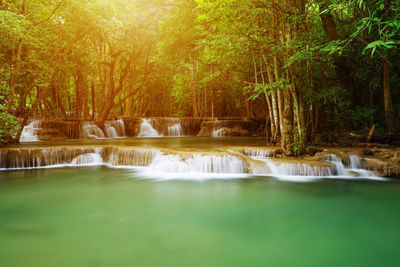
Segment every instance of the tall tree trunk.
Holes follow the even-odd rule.
[[[191,55],[191,73],[190,86],[192,94],[193,115],[193,116],[198,118],[199,114],[197,102],[197,97],[195,87],[195,75],[194,64],[194,60],[192,54]]]
[[[383,79],[384,99],[384,107],[386,120],[389,132],[392,132],[398,129],[396,129],[395,117],[392,102],[390,88],[390,68],[386,62],[383,62],[383,67],[384,65],[383,72]]]
[[[293,140],[293,113],[290,96],[290,93],[288,89],[284,89],[283,92],[284,102],[283,106],[282,121],[281,143],[281,146],[284,152],[287,156],[292,156],[293,154],[293,146],[292,148]]]
[[[94,120],[95,118],[96,105],[94,104],[96,103],[95,98],[95,90],[94,83],[92,83],[91,90],[91,94],[92,110],[92,114],[91,119]]]

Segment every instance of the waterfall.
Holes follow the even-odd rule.
[[[184,135],[181,133],[183,133],[181,125],[181,123],[178,123],[174,124],[170,126],[168,126],[168,136],[172,136],[177,137]]]
[[[87,147],[79,148],[74,147],[68,148],[70,147],[65,148],[61,147],[62,148],[52,148],[42,149],[38,148],[16,149],[4,150],[0,151],[0,168],[5,169],[15,169],[36,168],[50,166],[56,166],[70,164],[77,157],[83,154],[92,153],[101,153],[102,149],[98,148]]]
[[[288,176],[332,176],[335,172],[334,166],[326,166],[322,165],[322,166],[303,163],[276,163],[273,161],[268,159],[264,159],[265,165],[264,167],[257,167],[253,169],[253,174],[266,174],[274,176],[279,176],[283,175]]]
[[[188,157],[181,157],[177,155],[170,155],[158,154],[154,159],[152,163],[150,164],[149,169],[153,171],[165,173],[217,173],[236,174],[240,174],[247,173],[247,168],[244,162],[239,158],[234,156],[226,155],[221,156],[217,155],[204,155],[194,154]]]
[[[354,155],[350,155],[349,157],[350,163],[350,168],[353,169],[361,169],[361,164],[358,156]]]
[[[115,128],[113,126],[109,125],[105,125],[105,129],[106,131],[107,137],[111,138],[115,138],[119,137],[117,132]]]
[[[337,174],[341,176],[358,176],[369,177],[373,177],[377,178],[374,174],[373,172],[363,169],[362,168],[359,157],[355,155],[351,155],[349,156],[349,160],[347,162],[347,168],[343,163],[343,159],[334,154],[328,154],[326,157],[328,162],[329,162],[333,163],[336,167],[337,171]]]
[[[251,148],[249,149],[245,149],[243,150],[243,154],[251,157],[259,157],[264,158],[268,157],[269,158],[273,158],[276,156],[276,152],[275,150],[265,149],[255,149]]]
[[[40,141],[37,133],[40,129],[41,125],[41,121],[37,120],[32,120],[29,124],[24,127],[19,140],[21,142],[33,142]]]
[[[205,155],[195,154],[182,157],[177,155],[167,154],[163,154],[160,150],[154,149],[107,147],[63,147],[61,148],[49,148],[45,149],[35,148],[0,150],[0,169],[26,169],[33,168],[90,165],[104,165],[116,167],[148,167],[149,171],[163,172],[168,173],[217,173],[240,174],[247,173],[247,167],[244,161],[239,157],[228,155]]]
[[[116,147],[112,146],[94,147],[63,147],[35,148],[19,148],[0,149],[0,169],[4,170],[11,169],[20,169],[60,167],[94,166],[105,165],[103,166],[122,168],[143,167],[147,176],[154,174],[158,177],[165,177],[172,178],[181,177],[186,179],[192,177],[201,177],[196,174],[236,174],[244,175],[249,173],[248,165],[252,174],[273,176],[279,179],[298,181],[313,179],[317,177],[335,177],[344,178],[361,177],[371,179],[380,179],[371,172],[361,168],[360,159],[355,155],[349,156],[349,167],[343,166],[343,159],[333,154],[326,155],[327,162],[309,161],[305,160],[299,161],[269,159],[264,157],[268,152],[247,152],[261,155],[251,157],[259,163],[235,155],[225,154],[211,154],[189,153],[179,154],[164,152],[157,149],[150,149],[130,147]],[[208,178],[217,177],[212,175]]]
[[[82,128],[83,136],[87,138],[93,139],[106,138],[113,138],[124,137],[125,135],[125,128],[123,120],[119,119],[121,120],[108,121],[104,123],[105,134],[97,125],[87,122],[83,123]]]
[[[109,158],[108,163],[114,166],[149,166],[155,157],[155,156],[161,153],[158,149],[143,149],[121,148],[112,148]]]
[[[140,133],[139,131],[138,137],[160,137],[159,133],[154,129],[150,122],[150,119],[142,119],[142,121],[140,127]]]
[[[224,135],[224,133],[225,129],[223,128],[221,128],[217,130],[214,129],[212,133],[212,137],[223,137]]]
[[[142,135],[137,137],[148,137],[169,136],[176,137],[183,136],[184,134],[182,126],[182,122],[181,118],[150,118],[146,119],[142,119],[140,127],[140,134]]]
[[[106,138],[103,132],[97,125],[89,123],[83,123],[82,127],[82,131],[85,137],[92,139]]]
[[[345,167],[343,163],[341,158],[334,154],[330,154],[328,155],[327,156],[327,161],[332,163],[336,166],[336,170],[338,175],[345,175],[346,173]]]
[[[115,138],[122,137],[126,136],[125,131],[125,127],[124,123],[122,119],[118,119],[120,120],[115,120],[106,122],[105,125],[106,132],[108,137],[111,138]]]
[[[99,165],[103,164],[103,160],[100,154],[98,153],[87,153],[78,156],[71,161],[71,165],[78,165],[76,166],[83,165]]]

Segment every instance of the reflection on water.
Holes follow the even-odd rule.
[[[400,184],[396,182],[385,182],[341,180],[323,180],[307,183],[292,183],[264,177],[249,179],[193,181],[186,180],[157,182],[139,178],[135,170],[112,169],[101,167],[91,167],[2,172],[0,178],[0,266],[393,266],[397,263],[398,223],[400,216]]]

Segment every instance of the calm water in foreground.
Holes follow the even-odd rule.
[[[330,179],[304,183],[287,182],[265,177],[228,180],[186,181],[179,180],[159,182],[140,178],[136,171],[111,169],[103,167],[86,167],[0,172],[0,266],[397,266],[398,262],[400,207],[400,183],[391,181],[368,181],[334,180]]]

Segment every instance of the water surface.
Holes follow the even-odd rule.
[[[303,183],[287,182],[268,177],[222,180],[190,181],[177,180],[160,182],[142,178],[137,171],[94,167],[90,168],[66,168],[0,172],[0,266],[396,266],[398,262],[398,250],[400,211],[400,183],[393,181],[343,180],[329,179]]]

